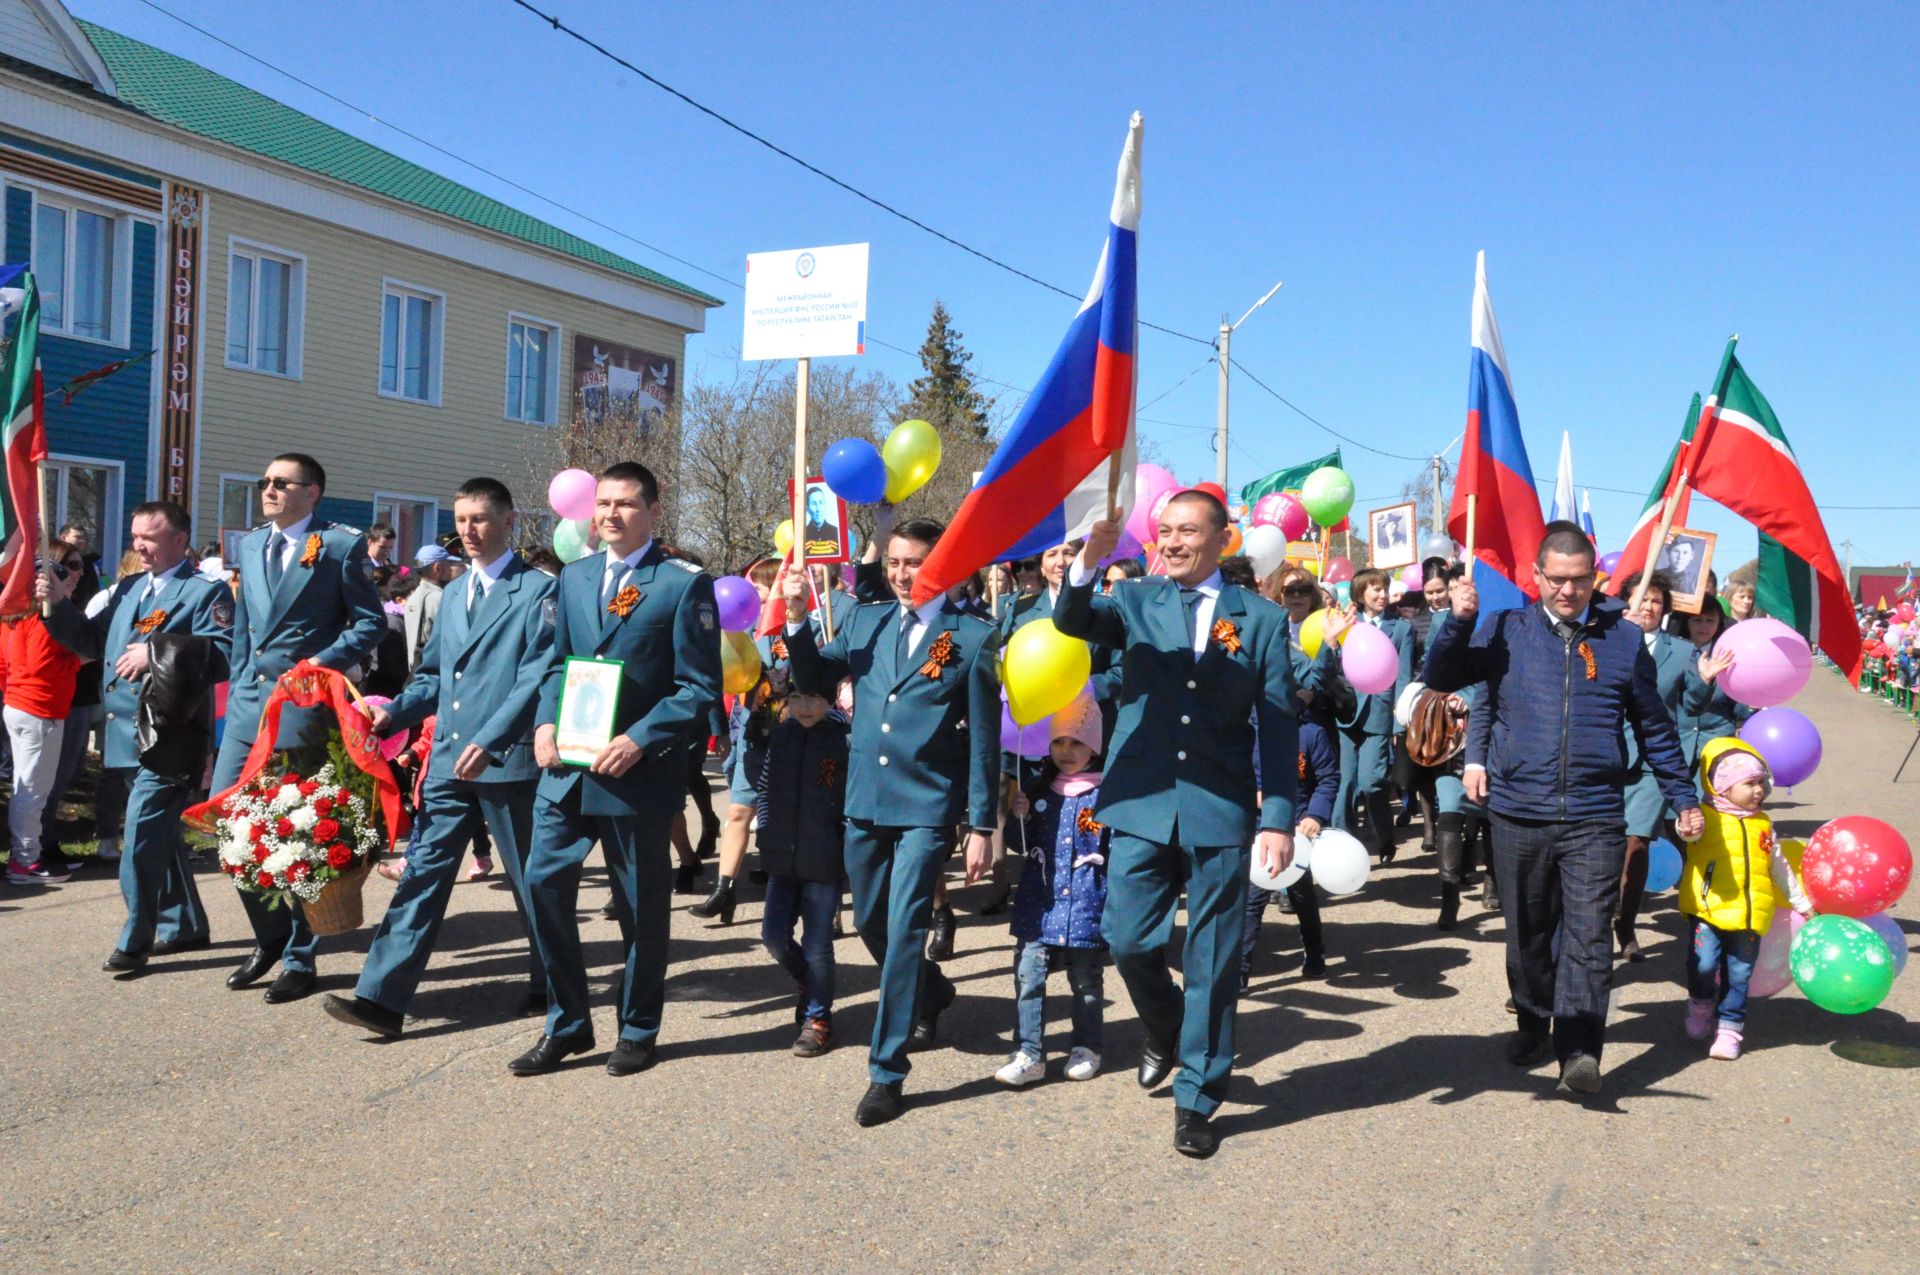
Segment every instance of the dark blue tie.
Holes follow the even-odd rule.
[[[1204,596],[1197,587],[1180,589],[1187,619],[1187,626],[1188,643],[1190,648],[1195,640],[1197,630],[1199,605]]]

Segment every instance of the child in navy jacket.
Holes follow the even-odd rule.
[[[796,1023],[802,1029],[791,1050],[806,1058],[825,1053],[832,1045],[831,1017],[836,975],[832,927],[839,908],[844,874],[844,802],[850,725],[822,696],[794,693],[787,700],[786,717],[769,733],[759,795],[759,852],[767,875],[762,939],[771,957],[793,977],[797,986]],[[794,942],[794,931],[804,923],[801,943]]]
[[[1299,817],[1295,831],[1302,837],[1315,837],[1331,822],[1340,778],[1337,754],[1325,728],[1303,713],[1299,720]],[[1287,887],[1286,893],[1299,924],[1304,955],[1301,973],[1308,978],[1317,976],[1325,970],[1324,948],[1317,896],[1310,867],[1300,879]],[[1262,919],[1273,892],[1249,885],[1242,938],[1239,985],[1244,992],[1250,980],[1253,956]]]
[[[1049,969],[1065,966],[1072,995],[1072,1035],[1066,1075],[1073,1080],[1089,1080],[1099,1073],[1102,1038],[1103,971],[1107,946],[1099,929],[1106,898],[1106,858],[1111,834],[1094,817],[1099,795],[1099,773],[1091,769],[1103,743],[1102,718],[1095,700],[1086,693],[1052,719],[1050,757],[1033,787],[1013,799],[1012,814],[1021,820],[1027,861],[1014,903],[1011,927],[1016,943],[1016,1050],[994,1078],[1016,1088],[1044,1078],[1045,983]]]

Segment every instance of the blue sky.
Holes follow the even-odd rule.
[[[1483,248],[1536,478],[1551,480],[1562,430],[1572,431],[1576,482],[1590,487],[1603,550],[1617,546],[1673,442],[1691,393],[1706,389],[1729,332],[1794,442],[1837,545],[1850,538],[1855,565],[1920,557],[1920,414],[1915,411],[1920,271],[1920,7],[1319,5],[654,5],[536,0],[633,62],[826,169],[968,243],[1078,293],[1091,275],[1129,111],[1146,115],[1140,285],[1142,318],[1206,338],[1279,279],[1286,287],[1234,337],[1235,360],[1321,421],[1389,453],[1430,454],[1463,430],[1474,251]],[[1028,387],[1050,357],[1074,303],[968,257],[748,142],[501,0],[336,1],[323,6],[164,0],[166,7],[369,111],[689,261],[736,278],[746,252],[863,240],[873,243],[869,328],[876,340],[914,350],[936,295],[951,309],[984,378]],[[216,45],[136,0],[81,0],[74,12],[181,54],[733,302],[738,291],[445,159]],[[1231,483],[1324,452],[1335,441],[1236,375]],[[1212,478],[1216,379],[1208,368],[1147,408],[1142,431],[1182,478]],[[1205,347],[1147,331],[1141,342],[1140,397],[1151,400],[1211,357]],[[1347,448],[1362,508],[1390,502],[1418,464]],[[693,375],[723,375],[739,340],[739,306],[729,304],[689,346]],[[1752,531],[1721,510],[1692,520],[1725,536],[1723,566],[1752,556]],[[876,344],[866,361],[905,384],[916,361]]]

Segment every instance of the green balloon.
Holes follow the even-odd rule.
[[[1341,469],[1330,465],[1314,471],[1306,478],[1301,491],[1301,501],[1315,524],[1321,527],[1332,527],[1346,517],[1355,501],[1355,492],[1351,478]]]
[[[553,549],[563,562],[570,563],[586,555],[589,551],[587,540],[590,525],[587,520],[562,520],[556,526],[553,539]]]
[[[1822,1009],[1841,1014],[1860,1014],[1877,1007],[1889,993],[1895,977],[1895,963],[1886,942],[1866,924],[1849,916],[1830,914],[1810,918],[1795,937],[1790,953],[1790,966],[1795,981],[1807,999]]]

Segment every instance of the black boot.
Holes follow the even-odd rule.
[[[1440,931],[1451,931],[1457,928],[1461,886],[1443,881],[1441,885],[1441,901],[1437,927]]]
[[[1632,963],[1645,959],[1636,936],[1636,920],[1643,898],[1649,863],[1649,838],[1630,836],[1626,838],[1627,845],[1619,891],[1614,926],[1615,935],[1622,957]]]
[[[1435,851],[1437,832],[1434,795],[1430,787],[1417,790],[1417,802],[1421,817],[1423,830],[1421,848],[1423,853]]]
[[[673,891],[676,894],[695,894],[699,892],[699,883],[704,874],[704,864],[697,859],[680,863],[676,867]]]
[[[944,906],[934,910],[926,948],[927,959],[935,961],[944,961],[953,959],[956,921],[951,907]]]
[[[724,926],[732,923],[736,906],[735,879],[722,876],[718,878],[715,888],[707,898],[688,909],[689,914],[702,919],[719,918]]]
[[[1383,792],[1366,795],[1363,803],[1366,821],[1375,842],[1381,866],[1385,866],[1393,862],[1396,852],[1396,834],[1389,801]]]
[[[1444,821],[1436,831],[1436,844],[1441,885],[1441,905],[1437,927],[1446,932],[1457,927],[1464,854],[1464,839],[1457,816],[1443,816]]]

